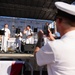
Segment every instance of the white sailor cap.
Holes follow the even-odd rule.
[[[55,2],[55,5],[57,8],[58,9],[71,15],[75,16],[75,5],[73,4],[69,4],[62,2]]]

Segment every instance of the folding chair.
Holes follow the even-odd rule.
[[[31,64],[32,63],[26,62],[24,63],[26,64],[30,67],[31,75],[33,75],[33,68]]]

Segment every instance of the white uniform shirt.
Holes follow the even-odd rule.
[[[75,75],[75,30],[71,31],[62,36],[61,39],[53,41],[48,42],[46,45],[41,48],[41,50],[36,53],[36,57],[38,65],[42,66],[43,65],[47,65],[48,75]]]
[[[32,35],[31,37],[27,38],[26,39],[26,44],[34,44],[34,39]],[[24,33],[26,33],[26,37],[32,34],[34,34],[32,29],[28,30]]]
[[[33,30],[31,29],[26,31],[26,36],[33,34]]]
[[[23,37],[22,32],[18,33],[20,34],[15,34],[15,36],[20,36],[16,39],[19,39],[21,42],[22,38],[22,35]]]

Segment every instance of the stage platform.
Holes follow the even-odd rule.
[[[0,56],[0,58],[16,58],[19,59],[17,58],[22,59],[34,58],[34,54],[25,54],[19,53],[11,54],[5,53],[1,53]]]

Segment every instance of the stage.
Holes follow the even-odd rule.
[[[11,58],[16,59],[14,58],[19,59],[27,59],[34,58],[34,54],[25,54],[17,53],[13,54],[3,53],[4,54],[0,54],[0,59],[3,58],[7,58],[7,59]]]

